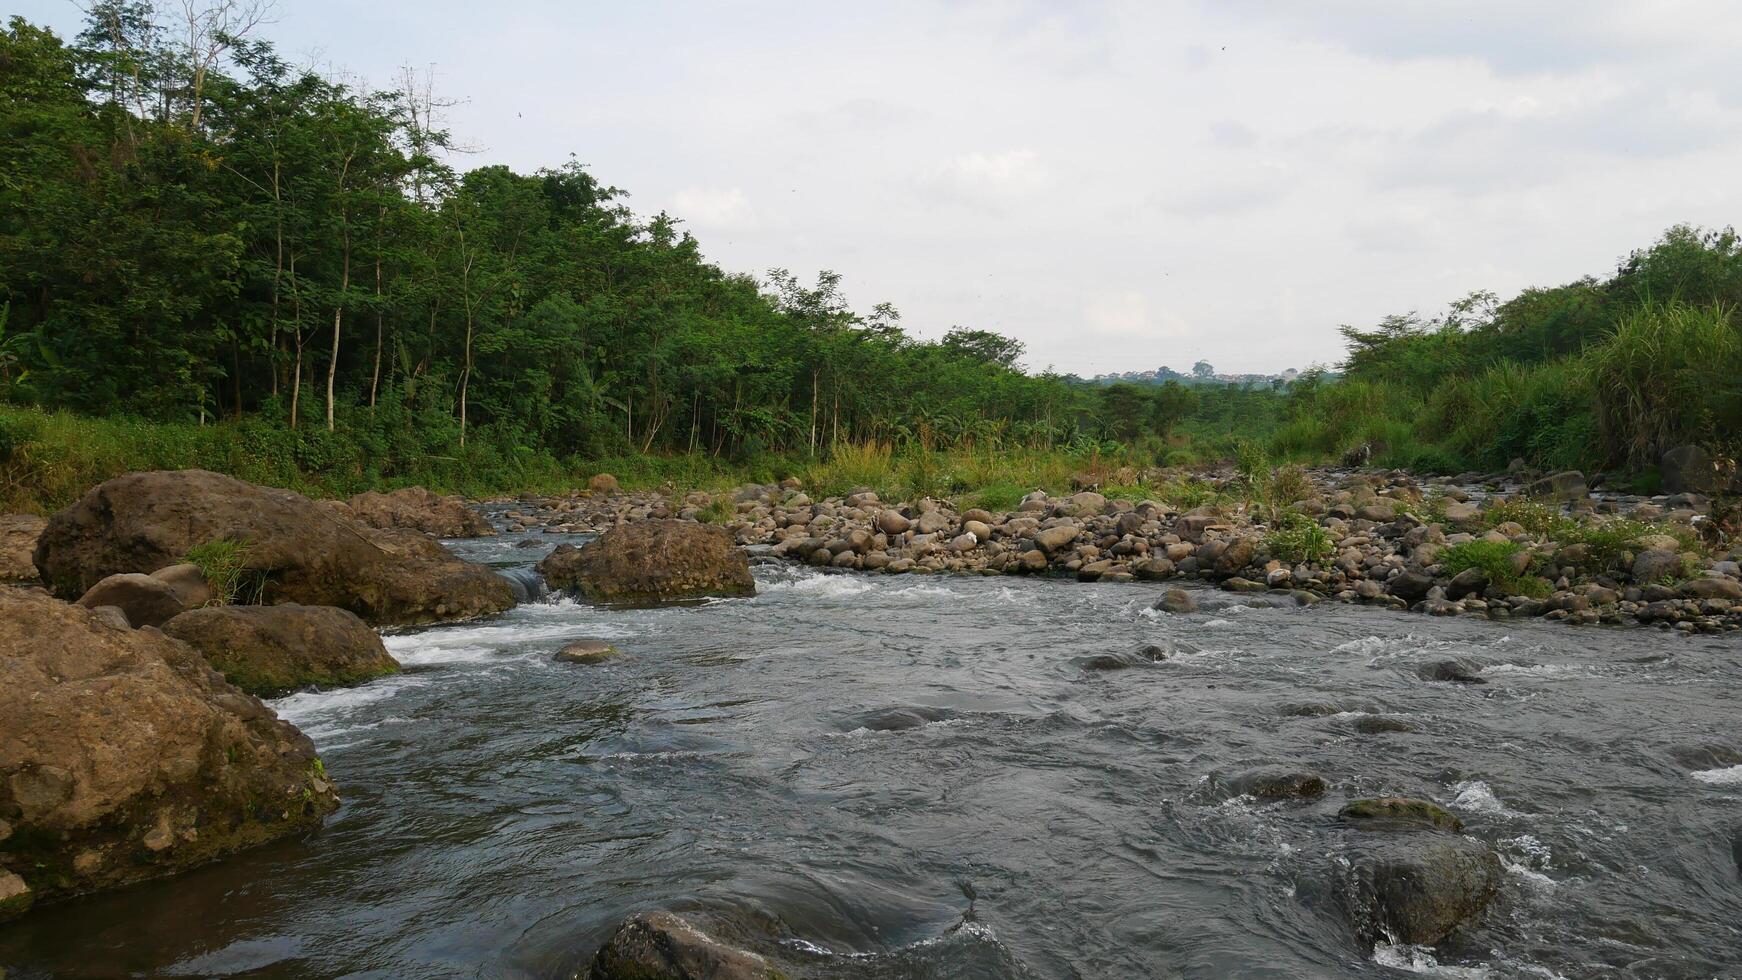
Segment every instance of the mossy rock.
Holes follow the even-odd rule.
[[[1364,829],[1427,828],[1456,832],[1461,831],[1463,826],[1460,820],[1444,808],[1432,802],[1415,798],[1397,797],[1385,797],[1354,800],[1345,805],[1339,813],[1341,819],[1364,826]]]

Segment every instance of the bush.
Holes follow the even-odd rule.
[[[1301,514],[1291,513],[1282,517],[1279,527],[1265,537],[1265,544],[1268,551],[1277,558],[1293,563],[1327,561],[1335,552],[1335,546],[1328,532],[1314,520]]]
[[[1636,470],[1656,463],[1664,451],[1679,445],[1709,441],[1713,432],[1735,432],[1742,424],[1742,333],[1728,310],[1715,306],[1700,307],[1674,302],[1645,304],[1619,320],[1612,337],[1585,355],[1597,401],[1602,444],[1613,462]]]
[[[1507,541],[1474,540],[1454,545],[1442,552],[1440,562],[1443,573],[1454,576],[1471,568],[1482,569],[1489,584],[1510,595],[1523,595],[1535,598],[1545,597],[1552,589],[1545,579],[1515,571],[1514,559],[1524,550],[1518,543]]]

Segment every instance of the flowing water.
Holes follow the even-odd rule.
[[[1205,612],[1177,617],[1149,610],[1159,587],[996,578],[876,577],[759,565],[759,597],[653,610],[604,610],[549,597],[487,622],[389,636],[405,673],[354,689],[292,695],[274,704],[317,742],[346,802],[315,837],[265,848],[188,875],[39,911],[0,930],[6,976],[561,977],[581,968],[616,921],[642,908],[684,909],[717,933],[782,956],[800,975],[828,977],[1705,977],[1742,975],[1742,765],[1736,640],[1536,623],[1433,619],[1354,607],[1244,608],[1204,591]],[[1436,950],[1355,943],[1326,884],[1345,840],[1333,814],[1347,798],[1385,793],[1432,797],[1500,852],[1508,872],[1502,895],[1482,918]],[[1322,801],[1272,804],[1227,798],[1223,778],[1263,762],[1311,767],[1332,784]],[[599,667],[554,664],[552,651],[577,637],[609,637],[626,655]],[[1485,686],[1424,682],[1415,667],[1454,655],[1483,662]],[[529,564],[559,536],[534,549],[500,538],[455,547],[497,565]],[[1167,647],[1169,660],[1095,671],[1087,656]],[[1361,718],[1378,713],[1417,730],[1362,735]]]

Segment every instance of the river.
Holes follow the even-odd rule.
[[[253,851],[191,874],[38,911],[0,930],[6,977],[559,977],[581,968],[617,921],[642,908],[683,909],[718,933],[783,957],[800,975],[827,977],[1702,977],[1742,975],[1742,734],[1736,639],[1528,622],[1430,618],[1344,605],[1254,609],[1201,589],[1204,611],[1179,617],[1151,610],[1158,586],[1005,578],[842,575],[759,564],[757,598],[651,610],[604,610],[562,599],[526,604],[495,620],[388,636],[405,672],[361,687],[280,698],[273,706],[314,738],[346,801],[318,835]],[[1507,884],[1486,915],[1435,950],[1355,944],[1325,886],[1343,838],[1333,815],[1350,796],[1409,794],[1442,802],[1503,857]],[[1309,767],[1331,783],[1321,801],[1263,804],[1227,796],[1224,778],[1264,762]],[[545,534],[535,549],[505,538],[453,543],[462,554],[502,566],[527,565],[563,537]],[[577,637],[608,637],[625,655],[598,667],[552,663],[552,652]],[[1483,686],[1423,681],[1416,666],[1453,656],[1481,662]],[[1095,671],[1085,658],[1152,644],[1170,652],[1163,661]],[[1415,731],[1363,734],[1373,714],[1405,722]]]

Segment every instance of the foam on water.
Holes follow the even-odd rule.
[[[1488,967],[1465,967],[1441,964],[1430,947],[1392,944],[1381,942],[1374,947],[1373,962],[1379,966],[1411,973],[1464,980],[1484,980],[1494,975]]]
[[[1496,816],[1517,816],[1515,812],[1509,809],[1496,797],[1491,788],[1486,782],[1478,780],[1470,780],[1456,783],[1453,788],[1456,795],[1451,805],[1462,810]]]
[[[1691,772],[1690,774],[1693,779],[1712,785],[1721,786],[1735,786],[1742,785],[1742,765],[1725,768]]]
[[[813,597],[832,598],[842,598],[861,594],[872,590],[873,586],[869,579],[857,576],[820,574],[788,581],[778,581],[759,585],[762,593],[795,593]]]
[[[264,702],[280,717],[296,725],[319,742],[321,736],[329,736],[353,730],[359,726],[344,726],[342,719],[358,708],[395,697],[407,690],[427,683],[424,679],[412,676],[396,675],[378,679],[358,687],[302,691]]]

